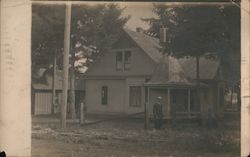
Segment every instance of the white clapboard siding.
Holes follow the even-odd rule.
[[[51,114],[51,109],[52,97],[51,93],[36,93],[35,96],[35,115],[47,114]]]

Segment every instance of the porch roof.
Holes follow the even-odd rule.
[[[156,83],[158,82],[156,82],[152,83],[148,82],[144,84],[144,86],[149,87],[160,87],[167,88],[165,87],[170,88],[195,88],[197,87],[197,83],[193,82],[189,84],[181,83],[177,83],[165,82],[167,83],[161,82]],[[208,86],[208,85],[204,83],[200,83],[200,88],[207,88]]]
[[[148,82],[143,85],[147,86],[151,86],[178,87],[187,87],[191,88],[192,87],[196,87],[198,83],[197,81],[186,76],[186,74],[183,69],[183,68],[179,62],[179,60],[173,57],[165,55],[163,57],[161,61],[155,69],[153,74],[151,78]],[[200,87],[206,87],[208,86],[204,83],[201,83],[200,81]]]

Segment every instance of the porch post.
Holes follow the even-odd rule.
[[[217,111],[216,115],[220,117],[220,112],[221,114],[220,109],[220,105],[219,104],[220,100],[219,93],[219,88],[217,84],[217,101],[216,105]]]
[[[147,87],[147,101],[145,103],[145,122],[144,129],[148,129],[149,127],[149,103],[150,97],[149,99],[150,93],[150,87]]]
[[[190,100],[191,100],[190,96],[191,96],[190,92],[190,88],[188,88],[188,117],[190,118],[191,117],[190,113],[191,115],[190,110],[190,104],[191,106]]]
[[[56,102],[55,100],[57,99],[55,99],[56,95],[56,86],[55,88],[56,80],[57,80],[56,77],[56,72],[57,68],[56,67],[57,65],[56,52],[55,50],[54,54],[55,52],[54,57],[53,70],[52,85],[52,96],[51,111],[52,116],[55,112],[54,110]]]
[[[170,97],[170,88],[167,88],[167,99],[168,103],[167,108],[168,116],[166,117],[171,118],[171,114],[170,109],[171,111]]]

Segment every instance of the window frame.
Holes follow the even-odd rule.
[[[126,71],[131,69],[132,65],[132,60],[131,62],[132,58],[131,60],[132,56],[132,50],[130,49],[118,49],[120,50],[115,50],[116,57],[115,55],[116,62],[116,66],[115,64],[116,71]],[[118,54],[121,54],[121,63],[119,62],[118,61]],[[129,57],[130,58],[126,61],[125,59],[127,59],[124,57],[128,56],[125,54],[130,54],[128,55]],[[121,68],[119,67],[118,69],[118,63],[121,64]]]
[[[133,86],[129,86],[129,107],[139,107],[137,108],[142,107],[142,87],[138,85],[131,85]],[[139,89],[140,93],[136,95],[140,95],[139,104],[132,104],[132,100],[131,97],[132,99],[131,94],[132,96],[131,88],[139,88],[140,90]]]
[[[108,86],[105,85],[101,87],[101,105],[108,105]]]
[[[123,60],[124,57],[123,56],[123,51],[119,50],[120,51],[116,51],[116,70],[119,71],[123,71],[123,63],[124,65]],[[118,58],[118,54],[121,54],[121,62],[120,60],[121,63],[119,63],[120,64],[122,65],[120,66],[122,67],[118,68]]]
[[[132,52],[130,50],[126,50],[123,52],[124,56],[124,63],[123,61],[124,70],[130,70],[131,68],[131,60]],[[126,59],[126,54],[129,54],[128,62]],[[125,65],[130,65],[128,67]]]

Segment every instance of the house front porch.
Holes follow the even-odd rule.
[[[164,86],[148,86],[144,88],[146,88],[146,92],[147,92],[145,109],[148,110],[149,117],[153,117],[153,106],[157,101],[157,97],[161,96],[162,98],[161,102],[163,107],[163,113],[164,119],[181,118],[191,118],[189,119],[195,118],[200,116],[202,110],[203,104],[201,99],[202,97],[202,93],[204,93],[204,89],[200,89],[200,103],[198,103],[197,94],[197,89],[192,87],[178,87]]]

